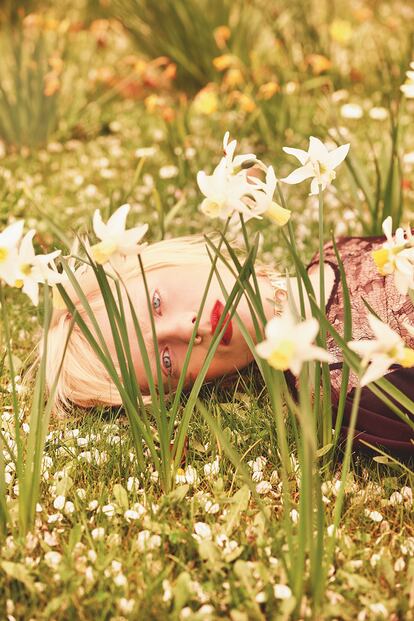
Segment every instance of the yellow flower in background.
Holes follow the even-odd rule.
[[[199,114],[210,115],[214,113],[218,110],[218,104],[219,102],[216,90],[215,85],[208,85],[198,92],[194,100],[193,105],[194,111]]]
[[[224,49],[227,43],[227,42],[231,35],[231,31],[229,27],[224,25],[218,27],[213,31],[213,35],[216,43],[219,49]]]
[[[333,40],[341,44],[345,44],[351,39],[353,32],[352,24],[348,21],[339,19],[335,19],[331,24],[330,29],[330,34]]]
[[[311,67],[314,74],[319,75],[324,72],[329,70],[332,66],[331,60],[324,56],[319,54],[311,54],[306,58],[307,64]]]
[[[145,98],[144,103],[147,110],[151,113],[155,112],[158,109],[163,107],[164,105],[164,99],[159,96],[155,94],[152,94]]]
[[[275,81],[271,81],[261,85],[258,92],[258,99],[262,99],[267,100],[271,99],[280,89],[280,88],[279,84]]]
[[[53,96],[55,94],[60,90],[60,81],[58,76],[55,71],[51,71],[44,76],[44,95],[47,97]]]
[[[236,66],[240,63],[239,59],[235,56],[231,54],[224,54],[213,59],[213,65],[217,71],[224,71],[231,68]]]
[[[239,100],[239,104],[242,111],[247,112],[252,112],[256,109],[256,105],[253,99],[249,96],[243,93],[241,93]]]
[[[227,72],[223,80],[223,84],[231,88],[234,88],[243,84],[244,82],[244,78],[242,72],[237,68],[230,68]]]

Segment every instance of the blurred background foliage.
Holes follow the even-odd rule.
[[[408,129],[412,118],[411,101],[402,102],[400,89],[413,54],[414,5],[400,0],[161,0],[61,0],[58,4],[47,0],[0,0],[0,151],[13,175],[0,181],[22,209],[33,208],[33,192],[28,190],[27,177],[40,175],[38,193],[56,203],[66,198],[70,205],[61,209],[61,220],[85,222],[84,187],[94,186],[101,201],[111,203],[125,194],[124,179],[130,180],[141,153],[145,153],[144,184],[131,192],[141,210],[169,225],[166,235],[179,233],[191,214],[190,233],[203,227],[194,180],[198,168],[208,168],[220,149],[220,138],[227,129],[242,142],[242,149],[253,149],[282,176],[289,168],[289,160],[281,157],[282,145],[305,146],[310,134],[334,141],[353,143],[347,171],[330,195],[332,227],[338,233],[379,233],[381,216],[391,213],[397,221],[410,215],[412,187],[409,151],[414,148]],[[305,248],[313,238],[314,207],[301,188],[291,189],[292,199],[305,219],[299,221]],[[84,182],[73,190],[63,181],[75,165],[65,151],[76,151]],[[88,163],[93,156],[113,172],[103,174]],[[166,217],[178,201],[180,209]],[[24,157],[24,171],[19,169]]]

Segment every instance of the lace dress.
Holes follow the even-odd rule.
[[[414,339],[403,326],[404,322],[414,324],[414,308],[410,299],[400,294],[395,287],[392,275],[385,277],[379,275],[371,255],[372,250],[379,248],[384,241],[383,237],[353,237],[338,239],[337,244],[338,252],[343,262],[350,294],[352,313],[352,338],[356,340],[374,337],[367,320],[367,308],[364,303],[364,299],[373,308],[380,318],[401,336],[407,346],[414,348]],[[383,447],[396,455],[403,457],[414,456],[414,431],[376,397],[367,386],[363,388],[361,398],[355,435],[355,443],[362,448],[367,447],[361,441],[363,440],[373,445]],[[338,265],[331,241],[324,246],[324,262],[331,266],[335,275],[335,281],[326,308],[327,317],[339,333],[343,336],[344,316],[343,294]],[[330,367],[333,407],[337,405],[341,383],[342,369],[342,358],[341,351],[332,337],[328,335],[327,346],[335,361]],[[409,369],[394,365],[385,377],[414,401],[414,368]],[[353,398],[357,379],[351,372],[342,429],[346,433],[349,422]],[[310,263],[308,270],[320,262],[317,254]],[[413,416],[406,412],[413,421]]]

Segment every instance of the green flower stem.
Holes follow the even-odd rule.
[[[346,447],[342,467],[341,482],[338,494],[335,503],[333,525],[333,532],[328,544],[325,559],[325,565],[323,573],[323,577],[318,588],[317,596],[320,599],[323,593],[324,585],[326,581],[330,566],[333,561],[333,555],[335,547],[336,538],[336,534],[341,517],[345,493],[345,484],[348,474],[350,465],[352,448],[357,418],[358,411],[361,395],[361,387],[359,383],[356,388],[351,412],[349,428],[347,434]]]
[[[305,318],[305,308],[303,287],[302,280],[300,273],[295,265],[295,270],[298,287],[299,298],[300,302],[300,312],[303,319]],[[293,227],[291,220],[288,220],[288,228],[289,240],[293,250],[295,254],[298,254],[294,232]],[[287,209],[287,204],[281,187],[280,182],[277,182],[277,188],[281,203],[283,208]]]
[[[323,394],[322,398],[323,406],[323,416],[321,430],[321,436],[322,446],[326,446],[332,440],[332,414],[331,397],[330,376],[328,364],[322,363],[322,382]],[[325,317],[325,309],[326,305],[325,296],[325,280],[324,251],[324,207],[322,186],[319,184],[319,262],[320,294],[320,310]],[[326,349],[327,342],[326,337],[326,330],[322,327],[321,334],[321,343],[323,348]],[[318,391],[318,386],[316,383],[314,391]]]
[[[15,381],[15,375],[12,351],[10,331],[9,320],[8,316],[6,299],[4,291],[4,286],[0,279],[0,301],[4,330],[4,334],[8,360],[12,392],[13,410],[15,429],[15,439],[17,452],[16,469],[16,473],[18,480],[21,480],[23,469],[23,452],[19,416],[19,406],[17,397],[17,393]]]

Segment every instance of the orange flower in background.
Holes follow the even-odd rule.
[[[48,59],[49,66],[51,67],[52,71],[56,73],[58,75],[60,75],[63,69],[64,64],[62,59],[59,55],[54,55]]]
[[[231,31],[229,27],[224,25],[218,27],[213,31],[213,35],[216,43],[219,49],[224,49],[226,46],[227,42],[231,35]]]
[[[46,97],[50,97],[57,93],[60,89],[60,81],[58,76],[55,71],[51,71],[44,76],[44,94]]]
[[[312,68],[314,75],[319,75],[324,72],[329,70],[332,66],[332,62],[326,57],[322,55],[318,54],[312,54],[308,56],[307,55],[306,60],[307,64]]]
[[[235,102],[239,108],[244,112],[248,113],[253,112],[256,108],[256,104],[250,96],[246,94],[236,90],[231,92],[227,99],[227,104],[231,107]]]
[[[353,30],[352,25],[349,21],[338,19],[334,19],[330,26],[330,34],[333,40],[341,44],[346,44],[352,38]]]
[[[218,110],[218,103],[219,103],[215,84],[209,84],[198,92],[193,102],[193,107],[196,113],[207,115],[212,114]]]
[[[239,58],[231,54],[224,54],[213,59],[213,65],[217,71],[224,71],[236,66],[240,64]]]
[[[275,81],[271,81],[261,85],[258,92],[258,98],[261,99],[268,100],[272,98],[279,90],[280,92],[280,88],[279,84]]]
[[[244,83],[244,78],[242,72],[236,68],[232,68],[227,71],[223,79],[223,83],[226,87],[233,88],[237,87]]]
[[[165,106],[165,100],[161,97],[155,94],[152,94],[145,98],[144,103],[147,110],[151,113]]]

